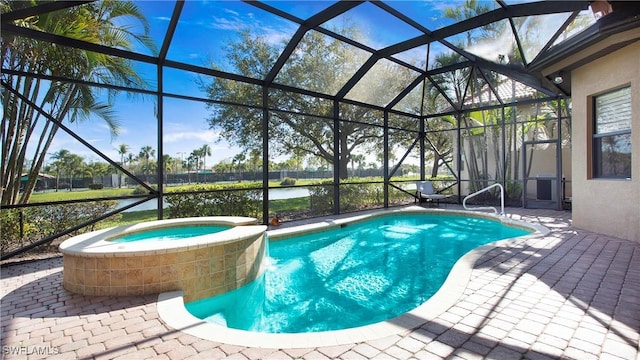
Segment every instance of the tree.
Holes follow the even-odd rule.
[[[203,168],[206,170],[206,157],[212,155],[211,148],[209,145],[205,144],[199,149],[202,157]]]
[[[73,180],[75,175],[82,172],[84,163],[84,158],[76,154],[69,154],[65,159],[65,163],[64,167],[68,170],[69,178],[69,191],[72,191],[73,187]]]
[[[119,154],[121,158],[121,166],[125,167],[125,157],[130,149],[130,148],[128,145],[124,144],[120,144],[117,149]],[[119,187],[123,187],[122,186],[123,181],[119,181]]]
[[[104,103],[99,101],[100,91],[85,84],[46,80],[36,77],[3,73],[2,78],[8,85],[8,89],[3,91],[2,104],[4,111],[1,126],[5,135],[2,145],[2,185],[1,204],[28,203],[34,189],[48,150],[59,128],[59,123],[66,121],[73,123],[88,119],[92,114],[105,121],[113,136],[117,135],[119,127],[110,102]],[[86,4],[13,21],[17,25],[44,32],[121,49],[132,50],[132,41],[140,42],[155,52],[155,47],[148,36],[149,28],[147,22],[132,1],[108,0]],[[2,32],[2,67],[22,72],[57,76],[124,86],[143,87],[145,81],[133,70],[129,60],[31,40]],[[2,13],[33,6],[36,1],[2,1]],[[23,193],[19,194],[21,172],[26,164],[31,164]],[[126,17],[142,23],[143,34],[139,34],[130,30],[135,27],[127,26]],[[39,112],[30,104],[35,104],[46,111],[56,121],[52,121]],[[116,90],[106,90],[112,95]]]
[[[87,164],[86,165],[86,171],[88,176],[92,178],[95,177],[101,177],[110,173],[110,167],[107,163],[101,162],[91,162]]]
[[[175,164],[179,162],[179,159],[176,159],[172,157],[168,154],[164,154],[163,157],[163,169],[164,179],[165,185],[168,181],[168,174],[174,171],[175,171],[176,167]]]
[[[57,152],[56,152],[51,155],[51,159],[55,161],[54,162],[53,164],[55,168],[56,176],[56,186],[55,191],[57,192],[59,189],[59,180],[61,171],[63,170],[66,159],[70,154],[70,153],[67,149],[62,149]]]
[[[197,158],[193,155],[193,151],[184,162],[183,166],[187,169],[188,179],[188,183],[191,183],[191,172],[197,162]]]
[[[145,161],[145,165],[143,171],[145,172],[146,180],[148,181],[151,168],[150,165],[150,158],[152,158],[155,154],[155,149],[154,149],[150,146],[143,146],[140,151],[138,156],[139,158],[144,160]]]
[[[238,179],[238,180],[242,179],[242,172],[245,167],[246,156],[242,153],[238,153],[233,157],[232,161],[232,165],[235,165],[235,171],[239,174]]]
[[[381,112],[366,107],[352,106],[340,106],[338,117],[347,121],[341,121],[338,133],[334,133],[334,107],[333,102],[292,92],[270,90],[269,108],[292,110],[270,112],[269,127],[270,154],[274,156],[296,154],[320,158],[333,165],[335,152],[339,155],[338,171],[341,178],[346,178],[351,155],[357,148],[366,151],[365,147],[378,147],[382,140],[382,129],[368,124],[381,123]],[[354,50],[343,42],[311,30],[301,40],[276,78],[277,82],[333,94],[340,90],[367,59],[368,54]],[[208,119],[211,128],[219,129],[221,133],[220,139],[224,139],[244,149],[248,154],[251,150],[262,151],[262,137],[263,109],[241,106],[210,104],[211,114]],[[269,43],[268,38],[246,30],[239,34],[241,39],[227,44],[229,62],[239,74],[254,78],[262,78],[270,71],[264,65],[274,63],[279,53],[278,47]],[[232,81],[216,79],[209,83],[200,83],[201,87],[211,98],[227,104],[254,104],[256,98],[261,98],[261,90],[256,87],[244,86]],[[398,91],[404,88],[413,75],[408,69],[400,70],[382,61],[375,66],[376,75],[370,81],[382,82],[386,85],[380,92]],[[353,96],[361,99],[374,100],[383,95],[370,90],[379,86],[359,86],[352,89]],[[360,37],[356,30],[347,27],[338,31],[354,38]],[[338,149],[334,148],[334,136],[339,136]]]

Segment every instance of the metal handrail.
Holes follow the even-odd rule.
[[[487,191],[497,186],[500,188],[501,207],[501,211],[499,215],[504,215],[504,187],[500,183],[496,183],[467,196],[463,200],[463,208],[466,210],[493,210],[496,215],[498,215],[498,210],[494,207],[490,206],[486,207],[479,207],[467,208],[466,203],[467,199],[471,198],[479,194]]]

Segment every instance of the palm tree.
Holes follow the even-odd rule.
[[[155,154],[155,149],[154,149],[150,146],[143,146],[140,151],[138,155],[140,159],[144,159],[145,161],[145,167],[144,169],[147,182],[148,181],[150,169],[149,163],[149,159],[153,157]]]
[[[64,149],[62,149],[57,152],[56,152],[51,155],[51,159],[54,160],[53,166],[54,165],[56,169],[56,186],[55,191],[57,192],[59,188],[59,182],[60,174],[63,168],[66,161],[66,159],[70,154],[69,150]]]
[[[74,175],[78,173],[83,170],[84,158],[76,154],[69,154],[65,160],[65,167],[68,171],[69,177],[69,191],[72,191],[73,187],[73,181]]]
[[[128,166],[132,166],[131,165],[135,159],[135,155],[133,153],[129,153],[126,158],[126,163],[127,161]]]
[[[194,165],[195,165],[196,175],[196,182],[197,180],[197,165],[198,159],[196,155],[194,154],[194,150],[189,156],[185,162],[186,162],[186,166],[188,174],[188,181],[189,185],[191,183],[191,179],[190,175]]]
[[[485,2],[476,0],[465,0],[463,4],[452,8],[445,8],[443,12],[443,17],[458,21],[469,19],[474,17],[485,13],[491,10],[491,5],[489,5]],[[472,37],[472,32],[467,32],[467,46],[471,46],[474,41]],[[485,26],[486,29],[489,25]]]
[[[199,172],[201,168],[203,155],[202,148],[198,148],[198,149],[193,150],[190,155],[190,157],[193,161],[195,166],[196,173],[196,177],[195,181],[198,182]]]
[[[176,159],[172,158],[169,154],[164,154],[163,157],[163,166],[164,182],[166,185],[168,178],[168,174],[172,171],[173,171],[175,160]]]
[[[210,156],[212,155],[212,151],[210,146],[206,144],[204,144],[199,150],[202,157],[203,165],[203,167],[206,171],[206,156]]]
[[[352,154],[351,156],[351,160],[352,176],[356,178],[355,165],[358,164],[358,168],[360,168],[361,164],[364,162],[365,158],[366,157],[362,154]]]
[[[207,182],[206,161],[206,157],[211,155],[212,154],[210,146],[206,144],[203,145],[203,146],[198,149],[198,153],[202,161],[203,175],[203,182],[205,183]]]
[[[231,171],[235,170],[236,174],[235,176],[238,180],[239,181],[243,179],[242,172],[245,167],[246,167],[245,162],[248,158],[242,153],[240,153],[235,155],[231,161]]]
[[[91,182],[93,183],[95,177],[99,177],[102,185],[103,181],[102,177],[110,173],[112,167],[106,163],[102,162],[93,162],[86,164],[85,169],[86,175],[91,178]]]
[[[125,157],[127,154],[130,148],[128,145],[124,144],[120,144],[117,149],[119,154],[121,158],[121,165],[124,169],[125,163]],[[122,186],[123,181],[119,181],[119,187],[123,187]]]
[[[197,173],[200,168],[202,168],[200,166],[202,162],[202,153],[201,149],[196,149],[192,151],[190,155],[190,158],[192,158],[195,165],[195,169]]]
[[[28,203],[47,153],[62,121],[77,122],[88,119],[91,114],[105,121],[113,136],[118,134],[119,127],[112,110],[112,104],[98,102],[96,88],[89,87],[88,83],[95,82],[132,87],[143,87],[145,82],[132,68],[129,60],[101,55],[83,50],[51,45],[3,33],[1,50],[4,67],[19,70],[24,73],[48,74],[88,81],[86,83],[68,83],[15,74],[3,74],[3,80],[7,82],[9,91],[5,91],[2,98],[4,113],[1,126],[5,132],[1,158],[2,176],[0,180],[6,190],[2,191],[0,204]],[[126,50],[133,50],[133,41],[139,42],[156,52],[149,34],[149,24],[132,1],[101,1],[71,7],[53,12],[15,20],[13,24],[46,33]],[[2,12],[6,13],[32,6],[33,2],[17,1],[2,1]],[[19,196],[21,172],[27,162],[31,164],[23,194]],[[34,108],[34,104],[47,110],[53,121],[46,118]],[[121,21],[124,17],[137,20],[142,27],[133,27],[130,22]],[[42,128],[41,133],[33,132],[35,128]],[[136,33],[131,29],[142,29],[142,33]]]

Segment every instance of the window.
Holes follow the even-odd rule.
[[[631,99],[630,86],[613,91],[594,97],[593,155],[593,178],[631,178]]]

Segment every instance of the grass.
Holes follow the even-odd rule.
[[[157,210],[145,210],[141,211],[137,211],[127,212],[122,213],[122,216],[120,221],[120,225],[125,224],[157,220]]]
[[[298,198],[285,199],[271,200],[269,202],[269,209],[271,214],[276,214],[288,211],[297,211],[308,210],[310,207],[310,197],[302,197]]]
[[[60,201],[75,200],[96,198],[124,196],[129,195],[133,195],[134,189],[128,188],[108,188],[97,190],[79,189],[71,191],[63,190],[49,192],[33,193],[30,199],[30,203],[47,202]]]

